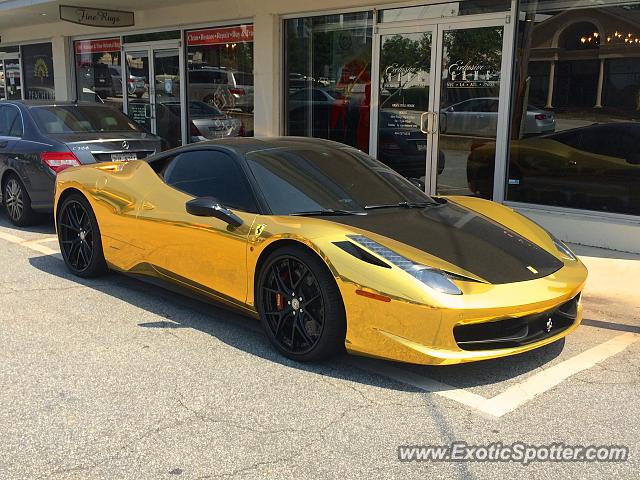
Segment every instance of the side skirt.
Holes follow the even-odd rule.
[[[169,271],[148,263],[142,263],[137,265],[129,271],[123,271],[109,263],[109,268],[113,270],[138,279],[178,294],[190,297],[197,300],[215,304],[233,311],[258,319],[259,316],[256,310],[239,301],[207,287],[175,274]]]

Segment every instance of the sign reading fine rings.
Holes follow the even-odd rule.
[[[66,21],[78,24],[99,27],[126,27],[134,25],[134,13],[125,11],[111,10],[74,6],[60,5],[59,9],[60,19]]]
[[[242,26],[214,28],[187,32],[187,42],[188,46],[205,45],[211,45],[231,43],[238,43],[253,42],[254,38],[253,25],[240,25]]]

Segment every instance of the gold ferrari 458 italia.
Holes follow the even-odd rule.
[[[587,274],[585,267],[565,245],[536,224],[504,206],[474,197],[431,197],[385,165],[355,149],[334,142],[305,138],[286,137],[265,139],[249,138],[224,139],[181,147],[141,161],[88,165],[66,169],[57,175],[55,211],[57,231],[64,260],[71,273],[90,278],[112,270],[156,278],[236,308],[260,320],[270,341],[284,355],[297,361],[316,361],[345,350],[352,353],[420,364],[444,365],[500,357],[527,351],[554,342],[577,328],[582,318],[580,298]]]

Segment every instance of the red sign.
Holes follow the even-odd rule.
[[[75,54],[100,53],[119,51],[121,46],[119,38],[110,38],[108,39],[77,41],[75,43]]]
[[[244,25],[240,26],[215,28],[210,29],[187,32],[187,46],[204,45],[214,45],[230,43],[236,43],[253,42],[254,36],[253,25]]]

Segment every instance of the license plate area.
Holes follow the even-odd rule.
[[[111,161],[116,162],[124,162],[133,161],[137,160],[137,154],[135,153],[113,153],[115,154],[111,154]]]

